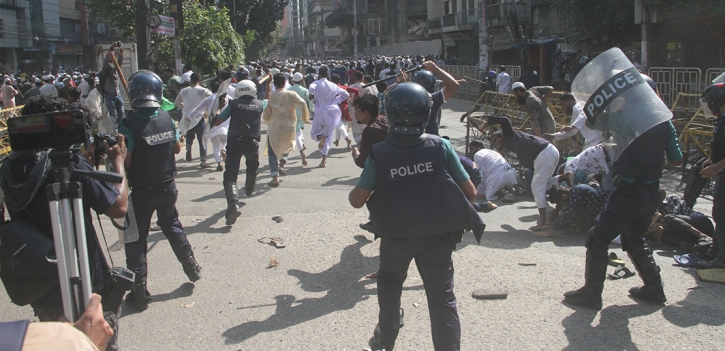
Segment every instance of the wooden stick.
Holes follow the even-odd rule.
[[[110,58],[116,69],[117,73],[118,73],[121,80],[123,86],[126,91],[126,92],[128,96],[128,85],[123,73],[112,49],[109,53]]]
[[[466,76],[464,76],[464,78],[470,80],[480,83],[484,83],[483,81],[476,79]]]

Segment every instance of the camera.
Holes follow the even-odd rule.
[[[118,143],[118,139],[115,135],[111,135],[103,133],[98,133],[93,136],[94,151],[95,149],[94,156],[94,165],[97,170],[99,163],[100,159],[103,153],[104,147],[103,143],[105,140],[109,147],[113,147]]]
[[[40,114],[9,118],[7,121],[7,129],[11,147],[13,151],[42,150],[48,149],[67,150],[74,145],[80,144],[86,141],[89,135],[86,126],[85,119],[81,110],[72,110],[68,111],[59,111]]]
[[[110,270],[113,288],[108,296],[108,302],[104,306],[104,311],[110,311],[117,313],[122,303],[125,293],[131,290],[135,282],[135,273],[123,267],[114,267]]]

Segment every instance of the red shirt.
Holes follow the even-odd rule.
[[[345,90],[350,94],[350,99],[346,100],[339,104],[340,108],[342,112],[342,120],[347,121],[352,121],[352,118],[349,112],[348,101],[348,100],[352,99],[353,101],[357,97],[359,93],[358,89],[345,86],[338,84],[339,87]]]

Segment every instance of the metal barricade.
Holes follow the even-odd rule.
[[[712,80],[713,80],[723,73],[725,73],[725,68],[709,68],[711,69],[707,69],[704,78],[703,85],[703,89],[711,84],[712,84]]]
[[[10,153],[11,150],[9,138],[7,131],[7,119],[14,117],[20,116],[23,106],[17,106],[17,107],[6,109],[0,110],[0,156],[4,156]]]
[[[667,106],[671,106],[679,93],[692,94],[698,94],[701,90],[701,83],[702,73],[699,68],[691,67],[653,67],[648,70],[648,74],[655,82],[664,102]]]

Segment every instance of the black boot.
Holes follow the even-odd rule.
[[[629,257],[633,263],[637,272],[644,283],[644,286],[631,288],[629,292],[632,297],[652,302],[658,304],[664,304],[667,300],[663,288],[662,280],[660,274],[660,269],[657,265],[646,242],[641,248],[633,250],[635,252],[628,252]]]
[[[233,225],[236,221],[237,218],[241,215],[241,211],[238,207],[238,191],[236,183],[232,182],[225,185],[225,190],[226,198],[228,203],[228,207],[225,215],[226,221],[226,225]]]
[[[245,189],[246,196],[252,196],[255,186],[256,182],[257,172],[251,173],[248,172],[246,176]]]
[[[146,287],[146,277],[142,277],[138,279],[131,290],[126,296],[126,301],[127,305],[134,309],[139,311],[143,311],[147,309],[148,305],[151,300],[151,296]]]
[[[564,294],[565,297],[564,301],[572,305],[595,309],[602,309],[602,293],[608,265],[608,259],[607,252],[603,251],[595,254],[591,249],[587,249],[586,257],[585,278],[585,285],[580,289],[568,292]]]
[[[181,263],[184,271],[187,276],[191,282],[195,282],[202,278],[202,276],[200,272],[202,268],[195,259],[192,251],[190,251],[186,254],[182,256],[184,257],[179,259]]]

